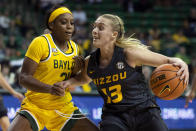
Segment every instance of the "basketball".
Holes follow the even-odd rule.
[[[150,87],[155,96],[159,97],[160,99],[167,100],[172,100],[177,98],[182,95],[182,94],[186,88],[186,86],[184,82],[184,80],[180,80],[180,76],[177,76],[177,73],[179,69],[179,67],[174,66],[171,64],[163,64],[155,69],[152,73],[150,79]]]

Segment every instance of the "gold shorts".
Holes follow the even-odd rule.
[[[77,121],[77,118],[81,118],[84,117],[78,109],[78,108],[74,106],[73,102],[71,102],[66,105],[60,109],[56,110],[49,110],[40,108],[33,104],[27,101],[21,104],[21,108],[18,113],[23,116],[27,118],[29,121],[33,130],[34,131],[39,131],[43,129],[44,129],[45,126],[48,130],[53,131],[62,131],[66,130],[67,131],[71,130],[71,129],[76,121]]]

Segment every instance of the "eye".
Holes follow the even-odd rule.
[[[71,21],[71,25],[74,25],[74,21]]]
[[[103,29],[104,31],[104,27],[102,25],[97,28],[102,31]]]
[[[67,22],[68,21],[65,20],[61,21],[61,24],[66,24]]]
[[[94,29],[96,27],[94,23],[91,23],[90,26],[90,28]]]

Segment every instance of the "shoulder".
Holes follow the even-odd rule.
[[[125,58],[126,56],[127,63],[130,63],[128,64],[132,66],[141,65],[140,61],[139,63],[140,59],[146,58],[145,57],[145,55],[148,55],[149,50],[147,49],[135,47],[133,48],[125,48],[124,50]]]
[[[39,36],[37,37],[36,37],[32,40],[31,45],[32,46],[33,45],[38,46],[42,45],[47,44],[47,42],[46,38],[42,37],[44,36]]]
[[[35,37],[33,40],[33,41],[40,42],[46,41],[46,37],[45,39],[44,36],[38,36],[39,37]]]

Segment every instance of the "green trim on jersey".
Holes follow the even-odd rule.
[[[74,126],[78,119],[70,119],[65,125],[62,129],[62,131],[71,131],[71,130]],[[82,114],[80,115],[76,115],[72,117],[74,118],[79,118],[84,116],[79,110],[75,110],[73,114]]]
[[[46,40],[48,44],[48,47],[49,51],[48,56],[44,59],[39,61],[44,61],[48,59],[50,56],[51,50],[50,52],[51,48],[50,50],[50,45],[48,40],[46,36],[44,34],[43,36]]]
[[[28,112],[23,110],[24,111],[20,111],[19,114],[25,117],[29,120],[31,127],[33,130],[34,131],[38,131],[38,126],[35,120]]]

